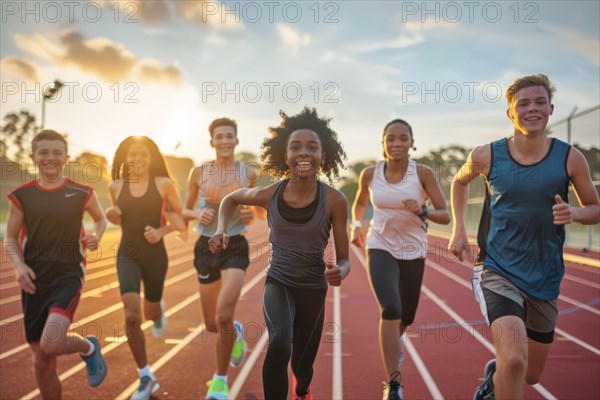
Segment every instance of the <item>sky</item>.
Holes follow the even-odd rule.
[[[57,78],[66,84],[55,98],[47,101],[45,126],[68,134],[72,156],[88,150],[111,158],[119,143],[129,135],[146,135],[155,140],[164,153],[191,158],[197,163],[213,158],[207,127],[212,119],[227,116],[238,122],[239,150],[258,154],[269,127],[280,124],[279,110],[294,115],[306,105],[316,108],[320,114],[333,118],[331,125],[345,146],[349,163],[381,157],[381,134],[386,123],[398,117],[412,124],[417,157],[453,143],[470,148],[513,133],[503,93],[516,77],[545,72],[557,88],[554,113],[549,123],[565,118],[577,107],[579,112],[600,104],[600,1],[243,1],[232,2],[196,1],[2,1],[0,51],[2,116],[25,108],[41,119],[42,90]],[[600,147],[600,111],[573,121],[572,141],[583,145]],[[566,124],[552,130],[557,137],[566,141]]]

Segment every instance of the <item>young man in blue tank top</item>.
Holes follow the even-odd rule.
[[[475,285],[476,297],[486,318],[495,332],[502,332],[493,338],[497,358],[488,362],[484,368],[485,380],[475,393],[474,399],[523,399],[523,382],[532,385],[539,382],[552,343],[558,315],[557,302],[560,282],[564,273],[562,254],[565,237],[565,225],[570,223],[595,224],[600,221],[600,202],[592,181],[587,163],[581,152],[560,140],[548,137],[546,129],[549,117],[553,111],[552,96],[555,90],[546,75],[538,74],[516,79],[506,92],[508,106],[507,115],[514,125],[514,135],[474,149],[453,180],[451,197],[454,225],[448,249],[462,261],[464,255],[472,257],[464,223],[464,211],[467,200],[469,183],[479,175],[484,176],[490,196],[489,207],[490,222],[485,247],[486,255],[479,284]],[[580,204],[580,209],[568,205],[568,187],[571,182]]]
[[[200,235],[194,247],[194,265],[198,273],[199,287],[203,316],[207,331],[218,334],[215,371],[213,379],[208,382],[207,399],[227,399],[228,391],[227,372],[229,365],[236,367],[241,365],[244,359],[247,345],[244,340],[243,327],[240,322],[234,321],[235,309],[242,290],[246,270],[249,265],[249,245],[243,234],[253,218],[252,211],[247,207],[239,207],[234,218],[228,226],[231,237],[231,245],[228,251],[215,255],[210,252],[208,241],[217,229],[217,220],[216,216],[220,202],[226,195],[240,188],[254,187],[258,175],[255,169],[235,160],[235,149],[239,141],[237,134],[237,122],[228,118],[220,118],[212,121],[208,129],[211,137],[210,144],[215,150],[215,160],[207,162],[191,170],[188,182],[188,189],[184,213],[185,218],[199,221],[196,230]]]
[[[37,179],[20,186],[7,195],[10,199],[4,247],[14,266],[21,292],[26,339],[32,350],[35,377],[42,399],[60,399],[62,395],[62,386],[57,373],[57,357],[78,352],[86,363],[89,384],[93,387],[100,385],[106,377],[107,367],[101,354],[100,341],[93,336],[81,337],[70,328],[83,288],[86,261],[85,249],[96,250],[106,227],[106,220],[92,187],[72,181],[63,175],[63,167],[69,158],[67,141],[64,136],[53,130],[46,129],[37,134],[32,141],[32,152],[30,156],[38,171]],[[95,233],[85,234],[81,219],[86,212],[94,219]]]
[[[269,128],[273,136],[264,140],[261,158],[264,162],[262,169],[274,177],[286,179],[266,187],[238,190],[225,197],[221,203],[216,234],[208,241],[212,251],[216,253],[227,250],[231,244],[228,227],[237,207],[242,204],[261,207],[268,210],[269,238],[272,248],[263,297],[263,311],[269,335],[269,343],[263,367],[263,386],[265,399],[286,399],[288,392],[288,365],[290,361],[293,374],[292,395],[293,400],[312,400],[313,396],[310,386],[313,376],[313,363],[316,357],[323,328],[325,302],[328,285],[339,286],[350,270],[348,238],[346,228],[348,206],[345,196],[339,191],[319,181],[318,176],[320,172],[330,180],[338,175],[346,155],[337,139],[337,135],[329,126],[329,120],[318,117],[315,109],[304,108],[299,114],[290,117],[281,111],[282,122],[279,127]],[[337,261],[324,261],[324,252],[328,242],[330,229],[333,231]]]

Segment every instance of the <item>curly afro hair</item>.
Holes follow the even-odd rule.
[[[262,171],[276,178],[290,178],[291,171],[285,161],[285,155],[289,139],[292,133],[301,129],[313,130],[318,136],[325,155],[325,163],[321,168],[321,172],[331,182],[339,176],[340,169],[344,169],[344,161],[348,158],[335,132],[329,126],[330,118],[322,118],[318,116],[316,109],[305,106],[301,112],[289,117],[284,111],[280,111],[281,121],[279,127],[270,127],[271,136],[264,139],[262,146],[261,161],[263,162]]]

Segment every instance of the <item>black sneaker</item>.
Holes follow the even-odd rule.
[[[390,376],[391,380],[388,382],[383,382],[383,400],[402,400],[402,387],[400,383],[395,379],[400,376],[400,372],[396,372]]]
[[[496,360],[492,359],[485,364],[484,371],[485,379],[483,385],[479,386],[474,395],[472,400],[495,400],[495,395],[493,381],[493,376],[496,370]]]

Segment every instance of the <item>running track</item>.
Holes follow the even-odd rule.
[[[409,330],[405,347],[407,353],[402,371],[405,399],[470,399],[482,373],[483,364],[493,356],[489,338],[494,334],[485,325],[470,290],[471,269],[469,265],[452,261],[445,250],[447,237],[430,235],[429,254],[420,304],[415,323]],[[313,389],[316,399],[381,399],[381,382],[384,377],[377,341],[378,310],[368,284],[362,251],[351,246],[352,272],[339,289],[329,288],[324,334],[315,366]],[[206,333],[202,324],[197,281],[192,263],[194,235],[185,243],[170,235],[166,240],[170,262],[165,291],[169,329],[166,336],[157,341],[149,332],[150,323],[143,324],[150,362],[161,386],[155,397],[162,399],[203,399],[206,392],[205,382],[212,377],[215,353],[215,335]],[[525,396],[532,399],[597,399],[600,394],[600,275],[599,253],[575,254],[581,258],[568,261],[559,302],[560,315],[556,337],[541,383],[534,388],[526,387]],[[64,399],[103,399],[128,398],[137,386],[138,379],[128,347],[124,341],[123,314],[118,291],[114,262],[119,236],[118,231],[108,231],[98,253],[90,253],[85,290],[72,328],[81,334],[94,334],[100,337],[109,370],[107,378],[99,388],[92,389],[87,386],[84,365],[77,356],[66,356],[58,359]],[[264,222],[258,222],[252,226],[247,236],[251,245],[251,261],[236,316],[246,327],[245,335],[250,351],[242,367],[230,370],[230,398],[251,400],[262,398],[261,370],[267,339],[261,308],[262,290],[269,249]],[[24,340],[19,292],[14,273],[3,251],[0,269],[0,399],[39,398],[32,371],[31,354]]]

